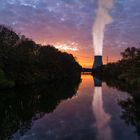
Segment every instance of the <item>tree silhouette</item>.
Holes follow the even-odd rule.
[[[132,48],[128,47],[127,50],[126,48],[124,52],[121,52],[121,54],[124,60],[125,59],[134,59],[137,54],[137,49],[134,47],[130,47]]]
[[[72,82],[79,81],[81,72],[81,66],[80,66],[72,55],[65,52],[62,52],[57,49],[53,46],[48,45],[44,46],[36,44],[35,42],[30,39],[29,39],[24,36],[18,36],[13,30],[2,25],[1,27],[0,25],[0,70],[2,75],[3,73],[3,79],[0,79],[0,88],[1,86],[1,82],[5,84],[8,80],[12,81],[17,87],[17,85],[19,86],[32,84],[39,83],[44,81],[49,82],[53,81],[68,80]],[[6,81],[5,83],[3,82],[1,81]]]

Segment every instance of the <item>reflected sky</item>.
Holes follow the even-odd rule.
[[[89,75],[82,75],[82,82],[76,96],[71,99],[66,100],[61,102],[53,112],[47,114],[39,120],[34,121],[31,129],[26,132],[24,136],[21,136],[18,132],[13,135],[13,140],[37,140],[35,139],[44,140],[87,140],[103,140],[103,137],[109,140],[137,140],[137,135],[135,132],[135,127],[129,126],[120,118],[121,114],[121,108],[118,104],[118,101],[123,99],[123,100],[127,99],[129,95],[127,93],[118,91],[118,90],[110,88],[103,82],[102,87],[94,87],[93,77]]]

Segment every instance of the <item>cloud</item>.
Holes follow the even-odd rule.
[[[78,43],[78,51],[83,51],[83,53],[87,53],[91,52],[92,46],[91,48],[92,42],[92,35],[91,30],[93,21],[95,21],[96,5],[96,0],[1,0],[0,9],[0,24],[4,24],[9,25],[15,30],[29,37],[38,42],[47,42],[51,44],[55,44],[56,42],[60,42],[64,44],[70,41]],[[104,53],[109,47],[113,47],[117,48],[117,46],[115,42],[126,42],[126,45],[121,45],[125,47],[130,44],[137,44],[139,41],[140,29],[139,31],[140,19],[140,0],[116,0],[114,6],[114,7],[110,13],[114,20],[113,24],[107,26],[107,30],[105,32],[105,44]],[[118,49],[122,52],[123,47],[119,47]],[[116,55],[114,51],[112,55]]]

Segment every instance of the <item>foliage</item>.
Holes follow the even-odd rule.
[[[102,71],[103,79],[105,79],[107,82],[110,79],[116,80],[120,82],[121,84],[121,81],[125,83],[131,87],[135,88],[136,89],[140,89],[140,49],[138,48],[133,47],[131,48],[127,48],[124,52],[120,53],[123,54],[122,60],[119,61],[115,63],[110,63],[102,67]]]
[[[65,52],[62,52],[52,46],[48,45],[44,46],[37,44],[33,41],[32,40],[22,36],[17,35],[15,32],[8,28],[2,25],[0,27],[0,68],[4,73],[6,80],[12,81],[14,82],[16,86],[33,84],[45,81],[46,82],[56,81],[61,80],[67,80],[73,82],[80,79],[81,66],[77,63],[75,59],[72,55]]]

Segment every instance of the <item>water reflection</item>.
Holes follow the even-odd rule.
[[[129,98],[126,100],[121,100],[119,101],[119,105],[120,105],[122,109],[122,113],[121,118],[122,119],[124,120],[126,124],[131,125],[136,127],[136,131],[138,135],[138,136],[140,140],[140,97],[137,97],[140,95],[135,96],[137,95],[133,95],[133,97]]]
[[[132,98],[127,92],[123,92],[119,90],[107,86],[103,81],[102,85],[101,82],[97,80],[93,81],[93,77],[90,75],[83,75],[81,84],[78,90],[78,84],[62,83],[54,85],[40,85],[39,88],[33,87],[22,89],[18,89],[11,91],[3,92],[1,90],[0,97],[0,123],[1,121],[0,128],[1,133],[0,136],[0,140],[6,140],[8,139],[17,140],[80,140],[138,140],[136,131],[136,127],[138,132],[140,124],[139,110],[140,106],[139,105],[140,101],[138,97]]]
[[[97,140],[112,140],[111,128],[110,127],[109,123],[111,118],[110,114],[106,113],[103,106],[102,87],[102,82],[99,80],[95,78],[94,79],[94,89],[93,100],[92,104],[93,112],[95,116],[96,121],[97,133]]]
[[[121,116],[120,116],[122,120],[124,120],[127,125],[130,126],[130,125],[135,126],[136,130],[136,134],[137,133],[139,138],[137,139],[140,139],[140,90],[134,85],[130,85],[124,82],[125,81],[120,81],[112,79],[105,81],[109,87],[112,87],[116,89],[121,91],[126,92],[130,95],[126,100],[122,99],[118,101],[118,105],[120,106],[122,110],[121,111]]]
[[[78,88],[79,82],[71,84],[65,82],[61,82],[61,84],[57,83],[58,84],[48,85],[42,85],[30,87],[23,88],[7,91],[1,91],[0,94],[0,140],[11,139],[12,139],[12,135],[16,132],[21,136],[25,134],[32,126],[33,122],[43,117],[45,113],[49,113],[53,111],[62,100],[67,99],[73,97],[76,93]]]

